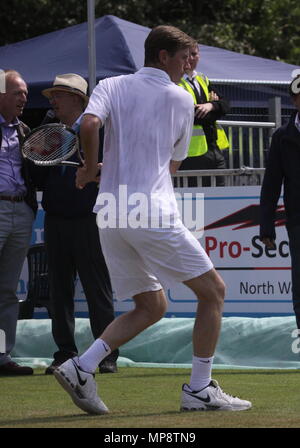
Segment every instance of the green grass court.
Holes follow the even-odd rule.
[[[89,416],[78,409],[52,376],[44,376],[44,369],[37,369],[32,377],[1,377],[0,382],[1,395],[0,406],[0,428],[173,428],[177,430],[181,428],[300,428],[300,411],[299,388],[300,370],[214,370],[213,375],[225,392],[251,401],[253,406],[251,410],[239,412],[195,412],[183,413],[179,412],[181,385],[189,380],[190,369],[120,367],[118,374],[97,374],[96,378],[101,397],[110,410],[110,414],[102,416]]]

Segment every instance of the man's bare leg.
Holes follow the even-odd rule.
[[[151,291],[139,294],[133,297],[135,304],[134,309],[119,316],[108,325],[98,339],[80,356],[79,361],[82,368],[89,372],[94,372],[102,360],[114,350],[132,339],[144,330],[162,318],[167,308],[167,302],[163,289],[156,291]]]
[[[198,304],[195,323],[193,333],[193,342],[194,352],[191,376],[189,385],[184,384],[182,389],[181,404],[180,408],[182,411],[201,410],[218,410],[239,411],[251,408],[251,402],[234,397],[223,392],[216,381],[211,379],[212,362],[218,339],[220,333],[225,287],[223,280],[213,268],[212,270],[203,275],[184,283],[193,290],[199,300]]]
[[[163,317],[167,308],[167,301],[163,290],[145,292],[132,297],[135,303],[135,307],[133,310],[119,316],[110,323],[106,328],[100,338],[104,340],[109,346],[113,350],[126,343],[147,328],[152,325]]]
[[[225,291],[225,285],[222,279],[215,269],[213,269],[200,276],[185,282],[184,283],[194,292],[198,299],[198,303],[194,328],[193,333],[193,339],[194,355],[198,357],[206,358],[210,357],[214,354],[220,331]]]
[[[184,283],[193,290],[198,299],[195,322],[193,332],[193,347],[192,370],[189,385],[191,389],[197,391],[207,387],[211,380],[213,358],[220,331],[224,297],[225,293],[225,286],[223,281],[214,268],[206,273],[189,281]]]

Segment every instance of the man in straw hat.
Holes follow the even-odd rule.
[[[42,204],[45,211],[45,242],[47,251],[49,268],[49,281],[51,302],[52,334],[58,349],[54,356],[54,360],[44,373],[50,374],[62,363],[77,354],[77,348],[74,337],[74,296],[76,275],[78,272],[88,304],[91,329],[95,339],[114,318],[111,283],[99,240],[98,229],[96,223],[96,216],[93,212],[93,207],[97,196],[98,186],[96,182],[90,182],[86,189],[80,191],[75,186],[76,168],[63,166],[55,167],[39,168],[43,193]],[[77,74],[70,73],[56,76],[52,87],[41,92],[48,98],[54,112],[56,119],[77,131],[79,130],[81,115],[89,100],[87,93],[88,86],[86,80]],[[115,351],[101,363],[99,368],[101,373],[113,373],[117,371],[116,362],[119,351]]]
[[[260,205],[261,214],[260,233],[260,237],[262,241],[268,249],[276,249],[275,243],[276,235],[275,228],[277,204],[281,193],[282,185],[284,186],[284,200],[286,219],[286,226],[288,234],[291,259],[293,306],[296,318],[296,322],[298,330],[300,329],[300,70],[298,70],[289,86],[289,92],[292,102],[296,109],[292,114],[289,121],[281,127],[273,134],[261,192]]]

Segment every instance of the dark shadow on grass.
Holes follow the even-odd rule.
[[[134,378],[138,378],[136,379],[143,378],[151,378],[153,379],[155,377],[159,378],[160,377],[165,378],[168,376],[173,376],[171,377],[178,376],[183,376],[187,375],[188,376],[190,375],[190,371],[189,371],[185,373],[176,373],[178,372],[172,373],[163,373],[139,374],[141,375],[135,374],[130,374],[122,375],[122,379],[125,379],[130,378],[128,379]],[[96,379],[100,378],[97,375]]]
[[[101,421],[110,420],[120,420],[137,417],[140,418],[140,417],[145,418],[147,417],[176,415],[181,413],[178,411],[166,411],[168,412],[152,413],[138,413],[123,415],[114,414],[113,412],[108,414],[102,415],[75,414],[70,414],[61,416],[41,417],[37,417],[25,418],[14,420],[0,420],[0,428],[3,428],[3,425],[6,425],[10,427],[13,425],[26,425],[31,424],[34,426],[26,426],[29,427],[35,428],[34,424],[39,424],[43,423],[48,424],[53,422],[54,424],[66,422],[69,422],[71,418],[73,422],[80,422],[83,418],[86,422],[89,419],[101,419]],[[68,428],[68,426],[65,427]]]
[[[67,415],[62,416],[40,417],[35,417],[25,418],[14,420],[1,420],[0,423],[0,428],[2,428],[4,424],[5,425],[26,425],[31,424],[33,425],[39,423],[48,423],[48,424],[52,422],[55,423],[59,422],[61,423],[65,421],[68,422],[71,418],[73,422],[78,420],[91,418],[96,417],[86,414],[69,414]],[[100,418],[105,418],[105,416],[97,416]]]
[[[267,370],[261,369],[233,370],[223,370],[213,369],[213,375],[264,375],[291,374],[300,373],[300,369],[290,369],[284,370],[280,369],[280,370],[273,369]],[[131,378],[149,378],[160,377],[165,378],[169,376],[175,377],[176,376],[180,377],[185,376],[190,376],[190,371],[188,368],[186,372],[173,372],[172,369],[168,369],[168,372],[164,371],[165,372],[155,372],[155,368],[151,369],[151,373],[147,374],[141,373],[142,374],[135,373],[131,373],[122,374],[122,379]],[[95,377],[99,379],[99,376]]]
[[[291,374],[300,373],[300,369],[295,369],[293,370],[247,370],[238,371],[240,370],[232,371],[222,371],[214,370],[214,374],[217,375],[230,375],[234,374],[234,375],[238,374],[241,375],[245,374],[258,375],[270,375],[287,374]]]

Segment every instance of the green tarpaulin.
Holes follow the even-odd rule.
[[[298,336],[294,316],[284,317],[254,318],[228,317],[223,318],[221,333],[214,360],[214,368],[259,368],[282,369],[295,369],[300,368],[300,341]],[[190,318],[165,318],[160,321],[120,348],[119,366],[180,367],[191,368],[192,348],[191,341],[194,319]],[[34,367],[47,367],[52,361],[53,353],[58,350],[51,335],[51,321],[47,319],[18,320],[16,345],[12,354],[14,361]],[[93,341],[88,319],[77,318],[75,335],[79,353],[83,352]]]

